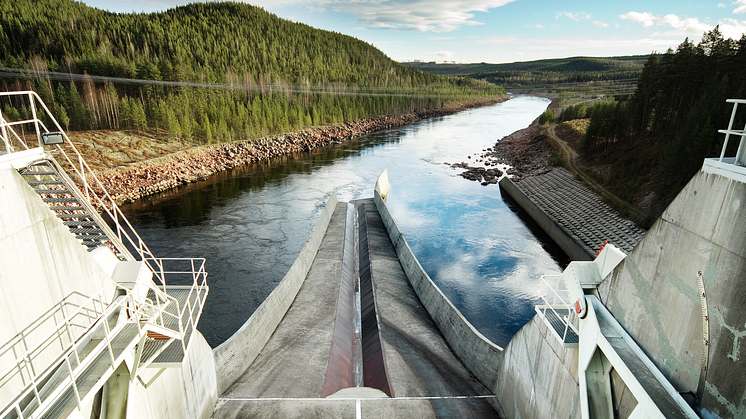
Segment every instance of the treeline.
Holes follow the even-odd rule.
[[[616,155],[610,178],[628,198],[632,197],[643,183],[653,180],[659,193],[669,202],[701,166],[703,159],[720,155],[724,137],[716,131],[728,127],[732,106],[725,101],[730,98],[745,98],[746,92],[746,35],[737,41],[725,38],[716,26],[712,31],[706,32],[700,42],[696,45],[687,38],[675,51],[669,49],[665,54],[652,54],[648,59],[639,78],[637,89],[628,100],[620,102],[609,100],[600,102],[586,109],[584,104],[568,107],[560,116],[560,120],[590,117],[590,124],[581,145],[582,152],[589,158]],[[737,120],[737,126],[743,126],[745,120]],[[738,147],[736,142],[730,146]]]
[[[415,62],[407,64],[419,69],[437,74],[464,76],[483,80],[510,88],[528,87],[538,85],[547,85],[569,83],[584,83],[596,81],[611,81],[637,78],[641,73],[646,57],[641,56],[623,57],[574,57],[559,59],[552,59],[502,64],[443,64]]]
[[[208,141],[251,138],[315,125],[339,123],[363,118],[442,106],[446,102],[505,94],[503,90],[482,81],[429,74],[395,62],[367,43],[351,37],[284,20],[256,7],[240,3],[195,3],[159,13],[141,14],[117,14],[91,8],[73,0],[18,0],[0,3],[0,67],[30,70],[5,79],[3,87],[7,90],[31,88],[39,92],[63,125],[70,129],[125,128],[161,128],[180,136]]]

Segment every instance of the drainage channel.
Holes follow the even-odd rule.
[[[347,209],[340,283],[332,345],[321,397],[328,397],[343,389],[353,387],[371,387],[382,391],[390,397],[394,397],[386,370],[373,285],[370,252],[368,242],[366,210],[363,204],[349,203]]]

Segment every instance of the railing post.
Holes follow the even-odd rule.
[[[31,377],[31,384],[33,388],[34,395],[40,406],[42,403],[41,397],[38,391],[36,380],[35,379],[33,374]],[[30,361],[28,355],[24,355],[25,359],[27,363],[27,365],[30,365]]]
[[[731,116],[729,124],[724,142],[719,160],[721,163],[724,157],[729,140],[730,134],[735,118],[737,110],[738,102],[733,102],[733,107]]]
[[[105,333],[104,340],[108,350],[110,357],[111,364],[113,369],[115,368],[115,359],[113,354],[113,350],[111,346],[111,342],[110,338],[111,330],[108,323],[108,314],[104,311],[102,318],[103,318]]]
[[[742,130],[741,137],[738,150],[735,158],[734,163],[739,165],[746,166],[746,159],[744,159],[746,144],[746,124]]]
[[[0,109],[0,125],[2,128],[2,137],[5,147],[7,153],[12,153],[13,149],[10,143],[10,141],[7,130],[7,123],[3,117],[2,115],[2,111]]]
[[[35,130],[39,146],[43,148],[43,144],[39,127],[39,121],[37,117],[36,109],[35,105],[34,94],[30,92],[29,97],[30,105],[32,113],[32,117],[34,121]]]
[[[71,381],[72,385],[72,387],[76,396],[76,400],[77,406],[79,411],[82,411],[81,407],[80,402],[81,401],[79,392],[73,371],[69,362],[69,357],[65,357],[65,361]]]

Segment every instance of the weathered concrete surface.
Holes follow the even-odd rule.
[[[381,332],[387,365],[394,394],[398,397],[443,397],[466,396],[470,399],[443,401],[433,405],[435,411],[452,409],[467,416],[489,417],[496,415],[489,403],[496,400],[473,398],[475,396],[492,396],[491,392],[482,385],[477,380],[454,354],[410,285],[387,234],[382,218],[373,201],[369,200],[364,204],[368,217],[368,226],[371,255],[372,271],[381,326]]]
[[[385,359],[395,398],[368,397],[360,395],[343,398],[320,398],[331,345],[341,272],[344,223],[348,206],[342,203],[338,205],[312,266],[293,304],[270,340],[248,370],[228,389],[221,395],[213,415],[215,419],[253,417],[354,417],[359,410],[362,417],[499,417],[493,406],[497,403],[490,391],[480,384],[452,352],[408,283],[372,200],[363,201],[368,218],[368,234],[374,290],[378,306]]]
[[[631,221],[623,218],[591,191],[564,169],[557,169],[545,174],[526,178],[516,183],[505,177],[500,182],[500,187],[512,197],[566,253],[572,260],[593,260],[599,247],[605,240],[629,254],[645,234],[645,230],[639,228]]]
[[[723,418],[742,418],[746,413],[746,357],[740,349],[746,334],[746,227],[746,184],[721,176],[700,171],[681,192],[634,250],[599,287],[600,299],[679,391],[697,391],[702,368],[703,323],[697,273],[702,272],[708,308],[709,332],[709,354],[701,405],[704,409]]]
[[[337,205],[336,195],[332,195],[299,256],[283,279],[275,289],[237,332],[214,350],[218,383],[218,394],[225,392],[248,368],[264,347],[285,315],[296,296],[304,281],[326,232],[328,224]]]
[[[502,355],[502,349],[487,339],[472,326],[438,288],[420,265],[381,198],[376,191],[375,202],[386,229],[408,280],[425,309],[447,341],[451,349],[464,364],[490,391],[494,392],[497,384],[497,377]]]
[[[136,381],[129,384],[129,392],[126,399],[127,405],[127,418],[155,419],[210,418],[217,399],[217,387],[214,362],[212,350],[204,338],[199,332],[195,332],[190,341],[189,351],[180,368],[167,369],[147,390]],[[152,369],[146,372],[142,372],[144,379],[150,379],[159,369]]]
[[[30,346],[58,325],[64,313],[58,309],[64,305],[66,315],[112,281],[109,276],[40,198],[13,168],[2,168],[0,172],[0,302],[0,314],[4,320],[0,324],[0,342],[4,343],[37,320],[37,326],[28,333]],[[127,417],[162,419],[195,418],[209,419],[217,398],[215,368],[211,349],[200,333],[195,332],[191,339],[189,352],[181,368],[168,369],[147,391],[137,381],[131,382],[126,367],[119,371],[127,376],[119,381],[124,387],[121,393],[127,395],[125,400],[108,400],[110,406],[120,403],[118,407],[126,412]],[[69,343],[67,333],[61,333],[56,341],[52,341],[36,354],[35,366],[38,372],[43,370],[45,361],[56,359]],[[14,377],[10,375],[3,378],[0,406],[4,406],[22,387],[16,385]],[[93,402],[82,407],[81,416],[90,416]],[[140,370],[145,379],[152,377],[158,369]],[[81,333],[87,329],[87,326],[72,329]],[[114,286],[105,298],[114,297]],[[55,314],[46,319],[40,317],[45,313]],[[3,360],[10,363],[9,356]],[[7,367],[5,362],[0,369]]]
[[[496,394],[507,417],[527,419],[555,418],[572,419],[581,417],[580,394],[577,375],[578,367],[578,349],[563,348],[562,344],[552,333],[539,315],[535,317],[515,334],[506,348],[500,370]]]
[[[35,345],[43,337],[57,328],[63,316],[62,308],[69,313],[112,282],[108,276],[42,200],[13,168],[7,166],[0,168],[0,302],[0,344],[4,345],[20,332],[35,324],[34,328],[25,331],[28,346]],[[70,344],[68,333],[62,333],[34,353],[34,369],[42,371],[59,356],[60,348]],[[3,377],[0,406],[5,406],[24,387],[29,377],[12,373]],[[4,370],[15,363],[14,353],[19,357],[27,348],[18,340],[14,347],[5,346],[0,370]],[[86,322],[84,328],[74,328],[72,337],[76,339],[89,327]],[[113,298],[114,287],[109,288],[107,298]]]
[[[347,203],[338,203],[308,274],[294,302],[266,345],[247,370],[233,385],[221,394],[221,398],[316,398],[320,396],[327,368],[335,321],[336,302],[339,291]],[[221,417],[218,409],[215,417]]]

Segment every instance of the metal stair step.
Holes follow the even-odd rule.
[[[27,172],[21,174],[24,176],[58,176],[58,172],[34,171],[25,171]]]
[[[27,180],[28,185],[65,185],[65,183],[61,181],[55,180]]]
[[[93,219],[92,215],[86,214],[73,214],[61,213],[57,213],[57,218],[78,218]],[[86,210],[84,207],[50,207],[53,211],[62,210],[75,210],[79,211]]]
[[[79,200],[75,198],[42,198],[43,202],[50,203],[79,203]]]
[[[109,238],[105,235],[75,235],[76,239],[82,240],[84,243],[87,242],[100,242],[109,240]]]
[[[71,191],[63,189],[36,189],[33,191],[39,194],[48,194],[63,195],[61,194],[70,195],[74,195]]]
[[[93,235],[101,235],[105,236],[105,234],[103,230],[97,226],[94,228],[76,228],[72,226],[69,226],[70,231],[75,234],[78,235],[90,234]]]
[[[98,223],[94,221],[88,221],[78,220],[76,221],[63,221],[63,225],[70,226],[68,227],[79,226],[91,226],[98,227]],[[92,218],[88,217],[87,219],[89,220]],[[62,214],[63,216],[67,214]]]

